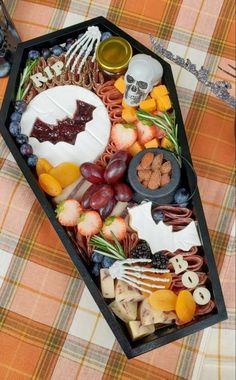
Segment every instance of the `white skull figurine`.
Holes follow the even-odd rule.
[[[163,69],[161,64],[156,60],[150,56],[145,54],[137,54],[130,60],[128,68],[124,78],[125,82],[125,88],[124,99],[127,105],[133,106],[137,106],[140,102],[140,101],[145,99],[151,90],[153,86],[160,82],[163,74]]]

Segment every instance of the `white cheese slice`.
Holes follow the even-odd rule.
[[[110,275],[109,270],[108,268],[104,268],[100,270],[100,284],[103,297],[106,298],[110,299],[115,298],[115,293],[114,280]]]
[[[132,339],[133,341],[139,339],[143,338],[143,337],[147,336],[155,331],[155,327],[154,324],[146,326],[143,326],[140,321],[129,321],[127,325],[129,331]]]
[[[115,300],[109,306],[115,315],[123,321],[126,322],[128,322],[136,319],[137,315],[137,302],[129,303],[120,303]]]
[[[187,251],[193,246],[200,246],[201,243],[196,226],[194,221],[190,222],[186,227],[179,231],[173,232],[172,226],[167,225],[161,221],[156,224],[153,219],[151,213],[152,202],[147,202],[140,205],[136,206],[132,208],[128,208],[128,212],[130,216],[130,220],[129,224],[138,234],[139,238],[147,241],[153,254],[160,251],[164,250],[168,250],[170,252],[174,252],[178,249],[183,249],[181,250]]]
[[[138,316],[143,326],[148,326],[148,325],[160,323],[167,324],[171,323],[176,317],[176,314],[172,312],[168,313],[152,308],[152,307],[148,301],[148,298],[146,298],[139,304],[138,311]]]
[[[21,123],[22,133],[30,136],[36,118],[40,118],[43,122],[51,124],[57,123],[57,120],[62,120],[67,117],[72,117],[76,110],[76,100],[80,100],[90,104],[96,107],[93,113],[92,120],[87,123],[84,131],[77,134],[76,141],[74,145],[64,142],[59,142],[56,144],[47,141],[39,142],[35,137],[29,137],[29,143],[32,145],[34,153],[39,157],[45,157],[53,166],[65,161],[70,161],[79,164],[87,161],[92,162],[103,152],[108,142],[110,134],[110,121],[106,108],[98,96],[92,92],[79,86],[71,85],[59,86],[44,91],[39,94],[30,102],[22,116]]]
[[[121,280],[118,280],[115,287],[115,297],[117,302],[119,302],[124,303],[122,302],[129,303],[142,301],[145,297],[140,290],[137,289],[133,287],[125,282]]]

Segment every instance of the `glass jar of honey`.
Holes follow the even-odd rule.
[[[96,58],[99,66],[106,76],[110,77],[115,78],[123,74],[126,70],[128,66],[129,61],[132,56],[132,47],[128,41],[121,37],[114,37],[112,36],[102,41],[98,46],[96,53]]]

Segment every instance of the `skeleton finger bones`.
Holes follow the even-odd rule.
[[[66,63],[66,67],[68,67],[75,56],[78,52],[78,54],[73,63],[71,70],[73,72],[75,71],[75,67],[81,58],[81,61],[78,67],[77,72],[79,74],[82,68],[93,48],[94,46],[94,51],[92,59],[92,63],[95,59],[96,49],[100,41],[101,37],[101,33],[98,27],[94,26],[88,27],[88,30],[82,36],[82,37],[77,40],[70,48],[67,52],[65,56],[68,59]]]
[[[136,264],[145,264],[153,262],[151,259],[125,259],[127,260],[117,261],[108,269],[110,274],[113,279],[119,279],[140,290],[149,293],[153,292],[149,288],[158,288],[162,289],[166,287],[158,283],[170,282],[168,278],[159,277],[150,275],[151,274],[158,274],[169,273],[169,269],[162,269],[151,268],[143,266],[133,265]]]

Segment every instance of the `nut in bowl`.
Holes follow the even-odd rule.
[[[149,148],[141,151],[134,156],[130,163],[128,171],[128,181],[134,192],[133,199],[138,202],[141,202],[148,199],[155,203],[162,204],[172,203],[174,194],[179,185],[181,177],[181,172],[180,165],[174,154],[164,149],[156,148]]]

